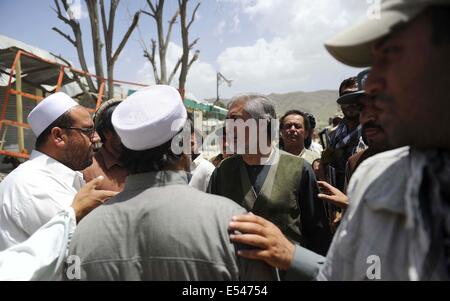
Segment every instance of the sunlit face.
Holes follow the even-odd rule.
[[[283,120],[283,124],[281,128],[281,137],[285,146],[285,147],[296,146],[304,147],[304,141],[307,135],[306,129],[305,128],[305,124],[303,116],[295,114],[286,116]]]
[[[245,127],[245,137],[242,137],[242,135],[238,135],[239,133],[237,126],[230,129],[228,125],[226,131],[228,133],[233,133],[233,135],[227,135],[227,140],[229,145],[233,147],[232,152],[235,153],[242,153],[237,150],[241,149],[245,150],[245,153],[249,153],[250,136],[250,132],[249,128]],[[231,106],[228,112],[227,119],[235,121],[240,120],[245,122],[252,119],[251,115],[245,111],[245,107],[246,101],[235,101]],[[238,144],[240,147],[239,149]]]
[[[375,101],[375,105],[379,111],[379,122],[386,132],[391,145],[395,147],[410,145],[422,148],[432,148],[442,146],[449,146],[448,140],[441,137],[449,137],[448,120],[450,116],[450,105],[448,89],[450,82],[448,74],[450,64],[449,45],[438,47],[432,44],[431,23],[426,15],[417,18],[379,44],[373,47],[373,67],[366,84],[365,90]]]
[[[94,143],[99,142],[99,136],[95,131],[91,134],[82,131],[69,129],[63,129],[66,131],[68,138],[66,149],[63,155],[63,163],[70,168],[77,171],[82,170],[91,165],[94,152]],[[94,124],[88,111],[84,107],[78,106],[73,108],[70,112],[71,117],[73,121],[72,127],[77,128],[93,128]]]

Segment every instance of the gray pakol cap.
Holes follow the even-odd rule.
[[[380,13],[378,18],[374,15],[360,23],[338,34],[325,43],[325,47],[334,58],[347,65],[355,67],[366,67],[372,65],[371,48],[373,44],[392,32],[393,28],[402,23],[407,23],[422,12],[429,6],[450,5],[450,0],[382,0]]]
[[[155,85],[137,91],[128,97],[117,106],[112,115],[112,123],[124,146],[131,150],[140,151],[151,149],[159,146],[169,141],[182,129],[186,122],[187,118],[187,113],[181,97],[179,93],[175,88],[165,85]]]

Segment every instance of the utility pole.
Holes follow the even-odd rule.
[[[217,95],[216,100],[214,104],[216,104],[218,103],[220,99],[219,94],[219,87],[222,81],[222,80],[226,82],[227,83],[229,87],[231,87],[233,80],[229,80],[223,75],[219,72],[217,72],[216,85],[216,89]]]

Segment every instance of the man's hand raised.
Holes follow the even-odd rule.
[[[99,176],[88,183],[76,194],[73,202],[71,205],[75,212],[77,223],[85,216],[94,209],[109,199],[113,197],[118,194],[118,192],[102,190],[96,190],[97,185],[99,185],[103,179],[103,176]]]

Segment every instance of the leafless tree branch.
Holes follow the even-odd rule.
[[[115,62],[123,49],[125,45],[128,41],[132,33],[136,27],[138,23],[140,15],[140,12],[136,12],[133,18],[133,20],[131,24],[123,38],[115,52],[112,59]]]
[[[182,63],[182,57],[180,57],[175,66],[174,67],[174,68],[171,74],[170,75],[168,82],[168,84],[172,84],[171,83],[177,72]]]
[[[176,20],[179,14],[179,10],[178,9],[172,18],[171,18],[169,22],[169,26],[166,37],[165,42],[165,43],[164,47],[167,48],[170,41],[173,26],[176,22]]]
[[[155,18],[157,17],[153,14],[144,10],[140,10],[141,12],[142,13],[147,15],[153,18]]]
[[[201,51],[197,50],[191,59],[188,65],[188,70],[190,69],[193,63],[197,60],[198,60],[200,52]]]
[[[56,27],[54,27],[51,29],[58,33],[66,39],[75,47],[76,47],[76,43],[75,40],[70,37],[69,34],[66,34]]]
[[[199,40],[199,38],[195,39],[192,43],[190,43],[188,47],[189,47],[189,51],[190,50],[196,45]]]
[[[197,12],[199,8],[201,3],[200,2],[198,3],[197,4],[192,14],[192,16],[190,21],[187,26],[187,29],[188,31],[195,20],[195,17]]]

